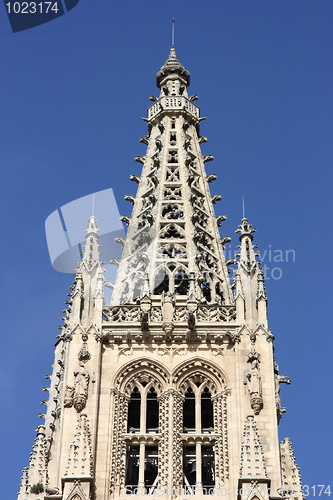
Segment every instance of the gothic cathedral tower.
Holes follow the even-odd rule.
[[[216,179],[215,175],[206,176],[205,163],[213,159],[211,155],[203,156],[199,145],[208,139],[200,135],[200,109],[195,103],[196,95],[189,97],[190,74],[180,63],[172,46],[170,56],[156,76],[160,93],[148,110],[148,134],[139,140],[147,145],[146,155],[134,158],[143,165],[141,177],[130,176],[138,185],[136,197],[125,196],[134,205],[131,217],[121,217],[128,226],[126,241],[118,238],[123,247],[122,261],[112,261],[119,266],[110,306],[105,305],[103,291],[105,280],[99,249],[97,219],[93,216],[89,219],[84,255],[77,267],[61,334],[57,341],[44,425],[39,426],[28,466],[23,472],[18,500],[104,500],[132,498],[134,494],[149,495],[155,498],[222,497],[241,500],[290,499],[300,498],[301,481],[289,438],[279,443],[278,424],[284,410],[280,403],[280,382],[290,383],[289,378],[280,375],[273,354],[274,337],[267,323],[265,283],[253,242],[254,229],[244,217],[237,230],[239,242],[237,258],[226,261],[223,250],[230,237],[219,238],[219,227],[226,216],[216,216],[213,205],[222,197],[210,195],[209,183]],[[233,281],[229,277],[229,265],[236,266]]]

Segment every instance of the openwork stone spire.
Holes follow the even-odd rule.
[[[128,225],[128,233],[112,300],[113,305],[133,302],[142,295],[144,276],[148,274],[150,295],[158,295],[164,292],[184,296],[188,295],[190,273],[194,273],[195,281],[195,292],[201,301],[218,304],[231,304],[234,300],[231,292],[227,268],[224,257],[218,227],[225,216],[215,217],[213,205],[221,199],[221,195],[211,196],[208,183],[216,179],[215,174],[207,177],[204,164],[213,159],[212,155],[203,156],[199,144],[207,139],[200,136],[200,110],[193,102],[198,96],[188,97],[189,74],[178,60],[173,46],[169,57],[157,75],[157,86],[161,89],[159,98],[151,96],[154,103],[148,110],[148,135],[140,139],[148,145],[145,156],[138,156],[134,159],[143,165],[141,177],[131,176],[131,179],[139,184],[136,197],[125,197],[134,204],[131,218],[122,218]]]

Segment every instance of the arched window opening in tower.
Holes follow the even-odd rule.
[[[201,429],[202,433],[210,433],[214,432],[213,404],[211,398],[211,394],[206,386],[201,395]]]
[[[163,293],[164,292],[168,292],[169,290],[169,276],[164,270],[160,270],[156,276],[155,277],[154,286],[154,290],[153,294],[155,295],[159,295]]]
[[[147,394],[146,407],[146,433],[157,433],[159,425],[159,406],[157,398],[157,394],[152,386]]]
[[[175,245],[169,244],[171,245],[164,246],[163,249],[162,254],[170,258],[181,257],[179,256],[185,257],[186,255],[186,251],[185,247],[181,247],[177,245]]]
[[[183,451],[183,486],[185,494],[195,495],[196,478],[197,476],[196,472],[197,470],[196,455],[196,450],[194,446],[184,446]]]
[[[141,281],[138,281],[135,285],[133,292],[133,300],[136,301],[141,295],[142,290],[142,286],[143,286]]]
[[[136,492],[138,486],[139,470],[139,446],[126,446],[126,473],[125,477],[126,493],[128,494],[132,494]]]
[[[214,446],[201,446],[201,464],[202,488],[203,494],[207,495],[211,495],[214,493],[215,481],[215,467],[214,450]]]
[[[186,295],[188,291],[189,286],[188,277],[184,270],[180,269],[177,274],[176,272],[174,284],[175,282],[175,293],[181,295]]]
[[[176,144],[176,133],[170,133],[170,145],[175,146]]]
[[[225,303],[223,293],[220,288],[220,284],[218,282],[215,286],[216,296],[216,298],[218,301],[218,297],[221,305]]]
[[[132,392],[130,401],[128,407],[128,415],[127,428],[127,432],[132,433],[140,433],[140,422],[141,400],[141,395],[139,390],[136,386]]]
[[[192,388],[190,386],[185,394],[185,399],[183,407],[183,433],[195,433],[195,395]]]
[[[184,214],[182,208],[182,206],[178,204],[169,204],[165,206],[164,206],[162,210],[162,217],[168,219],[174,219],[172,220],[183,218]]]
[[[211,301],[211,295],[210,284],[206,281],[205,280],[202,284],[202,292],[205,299],[209,302]]]
[[[177,223],[176,225],[172,223],[168,223],[164,228],[163,227],[160,233],[160,238],[163,239],[169,239],[176,238],[182,239],[186,236],[185,235],[182,230],[183,226],[180,222],[180,224]]]
[[[144,483],[146,491],[146,494],[152,494],[157,487],[158,479],[158,446],[145,446],[145,454],[144,477]]]

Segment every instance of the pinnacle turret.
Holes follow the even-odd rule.
[[[243,217],[241,223],[238,227],[235,232],[239,234],[240,245],[237,247],[240,251],[235,255],[240,259],[237,261],[238,267],[235,273],[236,295],[239,296],[239,290],[242,289],[243,293],[242,297],[244,302],[241,318],[245,318],[250,321],[257,321],[261,324],[267,325],[267,316],[266,307],[267,297],[265,287],[265,279],[263,271],[260,267],[260,262],[255,259],[260,255],[255,250],[258,246],[253,244],[253,235],[256,231],[248,221],[247,218]],[[240,305],[238,299],[238,310],[241,310]]]
[[[83,245],[85,249],[82,260],[88,272],[91,272],[96,265],[100,262],[99,256],[100,256],[98,240],[99,239],[98,232],[100,230],[97,226],[97,220],[95,216],[91,216],[88,222],[88,227],[85,229],[86,233],[86,243],[87,244]]]
[[[190,73],[182,65],[178,59],[175,48],[176,47],[172,46],[170,52],[169,57],[159,71],[156,76],[156,83],[158,88],[161,88],[166,81],[170,79],[174,80],[179,78],[183,84],[187,87],[190,85]]]

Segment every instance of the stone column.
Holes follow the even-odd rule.
[[[110,485],[110,493],[115,493],[120,494],[120,490],[125,488],[125,474],[126,452],[126,442],[119,436],[126,432],[128,407],[129,398],[125,395],[114,389],[111,389],[111,397],[113,397],[113,401],[114,415],[112,431],[111,454]]]
[[[196,442],[196,485],[195,494],[197,495],[201,495],[202,493],[202,455],[201,451],[202,451],[200,442]]]
[[[171,390],[172,410],[172,420],[170,438],[171,438],[172,454],[172,485],[171,483],[172,492],[177,492],[172,496],[177,496],[177,494],[182,488],[183,480],[183,462],[182,443],[180,437],[180,435],[183,429],[183,409],[184,395],[173,389]]]
[[[139,448],[139,465],[138,486],[138,494],[144,494],[145,485],[144,481],[145,463],[145,442],[141,440]]]
[[[215,466],[216,488],[221,488],[229,477],[229,463],[228,440],[227,417],[227,397],[229,393],[228,388],[226,390],[212,398],[213,399],[214,421],[214,433],[218,435],[215,447]]]

